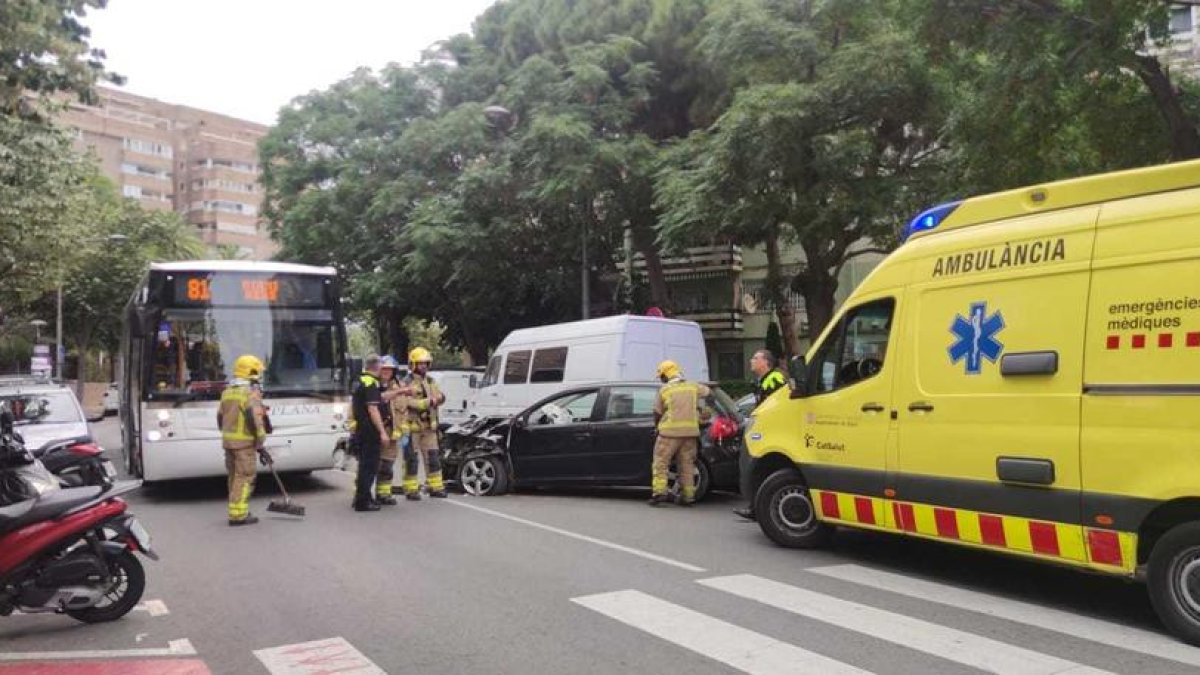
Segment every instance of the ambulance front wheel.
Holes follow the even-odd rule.
[[[1155,544],[1149,560],[1148,587],[1152,603],[1160,619],[1173,634],[1191,644],[1200,646],[1200,521],[1177,526],[1169,531]]]
[[[799,473],[790,469],[781,469],[769,476],[757,490],[754,504],[756,517],[764,534],[778,545],[790,548],[818,548],[827,544],[834,528],[818,520],[809,490]]]

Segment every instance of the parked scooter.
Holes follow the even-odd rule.
[[[12,430],[12,416],[5,410],[0,413],[0,616],[8,616],[14,609],[26,613],[48,612],[63,613],[86,623],[116,620],[131,611],[140,599],[145,588],[145,573],[135,551],[157,560],[147,531],[127,510],[127,503],[118,496],[139,488],[140,482],[121,483],[107,488],[95,486],[61,489],[58,482],[24,446]]]
[[[114,464],[105,456],[103,448],[91,441],[69,440],[50,444],[35,453],[46,469],[58,476],[63,487],[77,487],[93,485],[106,488],[111,487],[117,474]]]

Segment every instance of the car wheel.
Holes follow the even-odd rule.
[[[1194,522],[1177,526],[1167,532],[1155,545],[1150,555],[1147,582],[1151,601],[1160,619],[1172,633],[1188,643],[1200,646],[1200,523]]]
[[[493,456],[479,456],[466,459],[459,471],[459,483],[465,493],[476,496],[494,496],[504,494],[508,489],[509,482],[507,468],[500,458]]]
[[[755,495],[754,502],[755,515],[763,532],[778,545],[790,548],[815,548],[826,545],[834,528],[819,520],[808,488],[800,474],[792,469],[781,469],[769,476],[761,485]]]
[[[697,459],[693,476],[693,485],[695,489],[694,496],[694,501],[700,501],[708,494],[711,484],[711,472],[707,465],[703,460]],[[674,494],[679,494],[677,467],[673,466],[668,470],[669,491]]]

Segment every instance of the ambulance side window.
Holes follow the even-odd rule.
[[[810,374],[812,393],[817,394],[838,390],[877,375],[883,368],[894,308],[894,300],[887,299],[869,303],[850,310],[845,314],[836,330],[830,334],[815,356]]]

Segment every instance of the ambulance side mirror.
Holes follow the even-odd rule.
[[[788,364],[788,369],[790,380],[791,398],[800,398],[808,395],[808,365],[805,360],[805,356],[799,355],[792,358]]]

